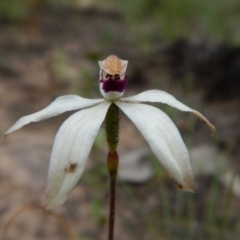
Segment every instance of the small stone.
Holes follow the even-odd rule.
[[[146,182],[152,178],[154,173],[150,158],[151,155],[148,149],[138,149],[124,155],[121,154],[121,156],[119,162],[119,166],[118,175],[119,179],[127,182],[136,183],[142,183]]]

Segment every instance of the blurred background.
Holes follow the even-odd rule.
[[[68,94],[77,94],[89,98],[100,98],[98,87],[98,60],[103,60],[110,54],[116,54],[119,58],[130,60],[127,72],[129,83],[125,95],[131,95],[148,89],[159,89],[169,92],[187,105],[198,110],[216,126],[216,132],[213,138],[205,125],[193,116],[164,105],[155,104],[168,114],[176,124],[189,150],[195,177],[195,194],[183,193],[176,188],[159,163],[140,134],[128,119],[122,115],[119,146],[120,164],[117,195],[116,240],[180,240],[203,239],[234,240],[240,238],[240,181],[239,177],[240,135],[240,0],[234,0],[147,0],[118,1],[100,0],[0,0],[0,132],[1,136],[19,117],[39,110],[46,106],[58,96]],[[60,125],[71,113],[66,113],[59,117],[30,125],[0,141],[0,231],[2,231],[8,219],[21,207],[32,202],[43,204],[49,158],[55,135]],[[95,142],[84,173],[79,182],[64,205],[54,210],[67,224],[78,240],[106,239],[107,231],[108,199],[108,179],[105,165],[107,149],[103,127]],[[56,219],[36,209],[30,209],[17,216],[2,239],[11,240],[70,239],[69,235]]]

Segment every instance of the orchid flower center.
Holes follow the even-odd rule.
[[[125,89],[127,85],[127,80],[126,82],[127,77],[125,73],[121,75],[117,74],[112,75],[107,73],[103,70],[101,73],[101,77],[100,81],[103,85],[102,84],[102,88],[105,93],[112,92],[124,92]]]

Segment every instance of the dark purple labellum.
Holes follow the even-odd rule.
[[[113,80],[112,75],[110,75],[107,77],[111,76],[110,79],[106,80],[101,79],[100,82],[103,83],[102,89],[103,89],[105,93],[111,92],[112,91],[123,92],[125,89],[127,85],[126,76],[125,76],[124,80],[120,80],[120,77],[116,75],[115,75]]]

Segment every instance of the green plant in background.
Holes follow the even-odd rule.
[[[156,194],[159,198],[159,203],[156,208],[150,212],[143,207],[146,203],[146,199],[142,197],[137,189],[128,185],[120,190],[123,191],[129,196],[128,200],[129,208],[134,210],[138,218],[141,218],[148,233],[148,239],[155,240],[157,235],[163,236],[163,239],[172,240],[187,240],[218,239],[229,239],[231,240],[238,239],[240,233],[238,230],[239,219],[232,225],[235,220],[226,218],[231,210],[231,182],[229,182],[229,188],[223,194],[220,183],[214,179],[210,182],[210,187],[207,193],[202,192],[203,196],[199,198],[198,196],[185,194],[179,191],[172,191],[169,187],[168,183],[164,177],[164,173],[156,161],[155,169],[156,179],[152,180],[153,188],[159,190]],[[136,238],[141,238],[141,235],[136,235],[139,233],[129,228],[129,234]],[[122,220],[122,222],[126,222],[130,225],[126,216],[121,213],[119,216]],[[157,223],[155,219],[161,219],[161,224]],[[237,213],[240,209],[240,206],[234,209]]]
[[[131,36],[132,40],[140,42],[146,51],[150,50],[152,45],[152,41],[159,41],[160,39],[171,40],[178,38],[203,39],[209,39],[213,41],[227,41],[236,44],[240,42],[240,34],[237,29],[240,24],[240,2],[237,0],[215,0],[211,1],[203,0],[184,0],[180,1],[174,0],[152,0],[112,1],[107,0],[98,2],[97,6],[106,5],[106,2],[122,14],[132,32]],[[63,6],[70,5],[74,7],[78,0],[0,0],[0,20],[20,21],[25,19],[28,15],[37,8],[44,6],[53,5],[57,6],[61,5]]]
[[[28,14],[30,9],[29,8],[26,1],[22,0],[11,0],[13,1],[5,0],[1,0],[0,3],[0,21],[2,20],[19,21],[24,19],[27,14]]]
[[[0,21],[4,20],[5,21],[10,21],[17,22],[25,20],[28,16],[30,14],[36,10],[37,9],[51,4],[60,5],[69,5],[74,3],[78,0],[1,0],[0,3]]]
[[[121,1],[115,1],[115,2],[128,23],[130,24],[137,34],[137,38],[141,41],[139,36],[154,40],[161,39],[172,40],[178,38],[202,39],[205,38],[215,41],[224,41],[226,40],[235,44],[240,42],[240,34],[237,30],[240,23],[240,2],[237,0],[229,0],[231,1],[223,0],[219,1],[215,0],[211,1],[203,0],[184,0],[180,1],[174,0],[152,0],[148,1],[140,0],[134,0],[123,5]]]

